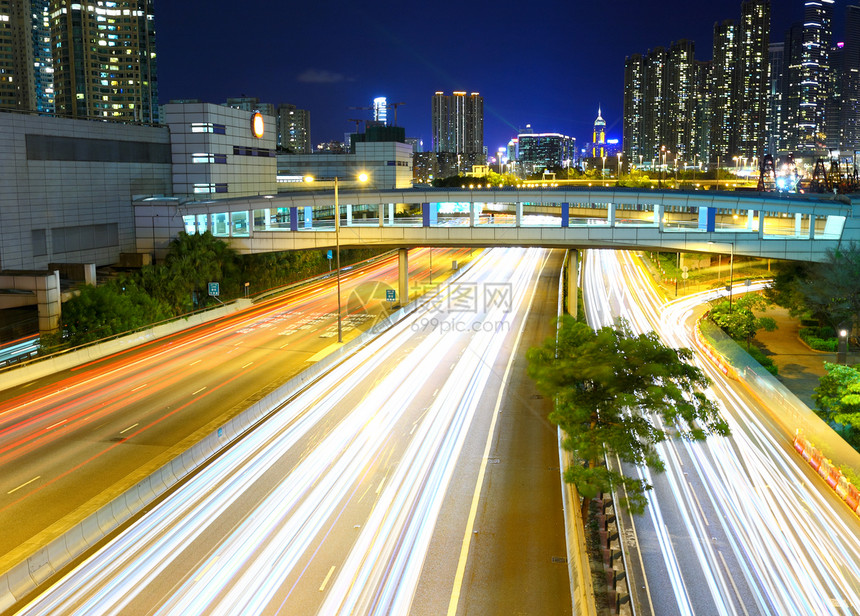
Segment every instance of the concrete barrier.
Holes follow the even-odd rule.
[[[96,509],[80,521],[57,532],[54,526],[30,541],[27,545],[42,545],[16,562],[0,574],[0,612],[8,610],[87,550],[95,546],[123,523],[154,501],[167,490],[181,481],[192,471],[209,461],[231,443],[240,438],[262,418],[279,410],[289,400],[319,377],[359,350],[383,331],[387,329],[431,299],[420,298],[394,312],[372,329],[364,332],[346,343],[231,419],[200,436],[192,436],[193,444],[176,452],[172,450],[164,454],[168,461],[148,472],[131,487],[122,491],[104,504],[90,502],[79,508],[78,512]],[[471,263],[450,279],[461,276],[471,268]]]
[[[0,390],[17,386],[45,376],[73,368],[108,356],[121,351],[174,334],[194,326],[206,323],[229,315],[251,306],[251,299],[239,299],[229,304],[182,318],[138,332],[70,351],[31,360],[0,371]]]

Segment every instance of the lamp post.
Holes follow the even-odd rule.
[[[336,277],[337,299],[337,313],[338,343],[343,343],[342,306],[341,284],[340,273],[341,268],[340,259],[340,244],[339,240],[340,224],[339,195],[339,179],[337,175],[334,178],[334,211],[336,246]],[[361,173],[357,178],[359,182],[364,183],[369,179],[367,173]],[[305,176],[304,181],[309,182],[315,181],[313,176]]]
[[[729,310],[732,311],[733,287],[733,268],[734,246],[734,241],[730,242],[725,242],[730,245],[730,282],[728,287],[729,295]],[[718,242],[710,241],[709,240],[708,244],[714,245]]]
[[[847,346],[848,330],[843,324],[838,333],[837,362],[837,364],[845,365],[847,362]]]

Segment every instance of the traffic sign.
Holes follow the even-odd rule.
[[[334,257],[333,256],[332,250],[328,250],[327,253],[327,259],[330,260]]]
[[[396,299],[396,293],[394,289],[386,289],[386,301],[390,302],[394,302]]]
[[[208,282],[208,292],[209,296],[217,297],[220,293],[220,283],[216,282]]]

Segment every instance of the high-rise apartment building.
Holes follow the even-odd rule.
[[[674,158],[685,161],[694,160],[695,144],[694,126],[696,93],[695,64],[695,46],[693,41],[684,39],[671,44],[667,54],[665,85],[665,112],[664,145],[671,151]]]
[[[156,123],[158,119],[155,34],[153,0],[92,0],[86,4],[67,0],[50,0],[51,33],[54,68],[55,112],[62,116],[100,118],[121,121]]]
[[[795,125],[789,127],[791,137],[787,145],[791,149],[799,152],[820,150],[825,147],[826,135],[826,112],[829,59],[832,34],[833,8],[834,0],[807,0],[804,4],[804,17],[802,29],[799,69],[799,83],[789,84],[799,94]],[[797,63],[794,57],[792,64]]]
[[[643,116],[645,67],[643,56],[637,53],[627,57],[625,61],[624,87],[622,150],[626,161],[633,166],[641,166],[643,157],[642,146],[642,135],[641,131]]]
[[[645,59],[645,80],[642,123],[641,127],[642,139],[642,154],[645,161],[658,157],[661,149],[665,147],[666,123],[665,96],[665,72],[667,53],[665,47],[656,47],[647,53]]]
[[[765,123],[766,149],[768,153],[775,154],[784,147],[783,129],[784,93],[784,53],[785,47],[783,42],[769,43],[768,54],[769,71],[768,76],[769,85],[768,90],[768,100]]]
[[[30,0],[30,7],[32,22],[33,66],[34,74],[34,92],[35,110],[42,113],[54,113],[54,72],[51,45],[50,22],[50,0]]]
[[[710,161],[721,164],[737,153],[737,126],[738,104],[737,97],[738,89],[736,84],[738,73],[738,23],[732,19],[714,25],[713,56],[711,71],[711,86],[713,90],[713,101],[711,119],[711,144]]]
[[[741,18],[738,29],[737,74],[736,80],[737,118],[736,154],[744,158],[762,157],[765,144],[765,127],[767,111],[768,75],[768,57],[770,22],[770,0],[745,0],[741,7]]]
[[[445,173],[470,170],[473,164],[486,164],[483,140],[483,98],[477,93],[455,92],[451,95],[446,95],[442,92],[435,92],[432,101],[432,121],[433,149],[439,159],[440,172]]]
[[[296,108],[293,104],[279,104],[277,110],[278,148],[297,154],[312,154],[310,123],[310,111]]]
[[[0,0],[0,51],[0,78],[0,108],[26,110],[35,109],[32,27],[29,3],[18,0]]]

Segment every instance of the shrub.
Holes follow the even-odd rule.
[[[776,377],[778,374],[778,368],[774,362],[757,347],[751,346],[748,350],[749,354],[770,373]]]

